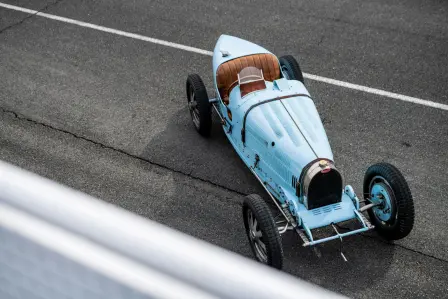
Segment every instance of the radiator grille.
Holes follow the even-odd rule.
[[[309,185],[307,197],[308,201],[308,209],[313,209],[321,207],[340,202],[342,195],[342,177],[336,169],[332,169],[332,170],[326,173],[318,172],[312,179]]]

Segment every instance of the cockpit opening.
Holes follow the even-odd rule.
[[[265,81],[273,82],[281,77],[281,72],[277,58],[273,54],[268,53],[256,54],[240,57],[224,62],[218,67],[216,75],[216,83],[221,100],[227,105],[229,104],[229,96],[231,91],[238,83],[238,75],[245,67],[255,67],[263,72],[263,76]]]

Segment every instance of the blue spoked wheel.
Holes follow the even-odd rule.
[[[392,165],[387,163],[378,163],[369,167],[365,175],[364,182],[364,192],[366,200],[378,205],[367,211],[369,216],[379,235],[388,240],[397,240],[406,237],[412,230],[414,223],[414,207],[412,195],[408,185],[404,177],[398,169]]]

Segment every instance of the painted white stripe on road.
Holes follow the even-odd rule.
[[[38,16],[71,24],[96,30],[114,34],[131,38],[148,42],[165,46],[183,50],[190,52],[206,55],[212,56],[213,52],[208,51],[201,49],[184,45],[166,41],[141,35],[127,32],[106,27],[84,22],[68,18],[58,16],[37,11],[16,6],[3,3],[0,2],[0,6],[5,8],[22,12]]]
[[[0,7],[35,15],[46,18],[97,30],[148,42],[191,52],[204,55],[212,56],[213,52],[172,42],[162,40],[141,35],[127,32],[93,24],[72,19],[45,13],[17,6],[6,4],[0,2]],[[338,86],[377,95],[402,101],[448,111],[448,105],[431,101],[408,96],[378,89],[333,79],[311,74],[304,73],[304,77],[308,79]]]
[[[448,111],[448,105],[431,101],[408,96],[374,88],[369,87],[355,84],[343,81],[333,79],[307,73],[303,73],[303,76],[308,79],[322,82],[351,89],[386,97],[412,103],[426,106],[439,109]]]

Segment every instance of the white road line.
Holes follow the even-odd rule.
[[[311,74],[303,73],[304,77],[308,79],[322,82],[343,87],[368,93],[375,94],[381,96],[390,98],[421,105],[448,111],[448,105],[431,101],[408,96],[387,91],[369,87],[355,84],[343,81],[333,79]]]
[[[0,2],[0,7],[34,15],[75,25],[122,36],[144,41],[191,52],[204,55],[212,56],[213,52],[172,42],[162,40],[141,35],[114,29],[89,23],[67,18],[41,12],[17,6],[7,4]],[[448,111],[448,105],[427,100],[417,98],[373,88],[333,79],[311,74],[304,73],[304,77],[308,79],[338,86],[377,95],[402,101]]]
[[[213,52],[208,51],[193,47],[183,45],[149,37],[137,34],[127,32],[106,27],[84,22],[68,18],[58,16],[20,7],[7,4],[0,2],[0,6],[5,8],[31,14],[38,16],[71,24],[96,30],[114,34],[131,38],[148,42],[165,46],[179,49],[200,54],[212,56]]]

